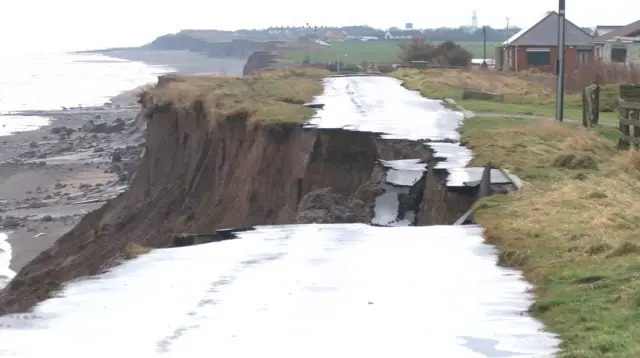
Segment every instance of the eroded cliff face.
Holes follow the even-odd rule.
[[[245,65],[243,69],[243,75],[248,75],[253,73],[256,71],[267,68],[271,68],[277,65],[277,54],[273,52],[269,51],[256,51],[249,56]]]
[[[250,122],[245,118],[225,118],[213,123],[203,112],[147,105],[143,112],[147,118],[147,128],[145,153],[129,190],[88,215],[74,228],[25,267],[0,294],[0,311],[4,313],[22,312],[47,297],[63,283],[82,276],[98,274],[126,257],[132,244],[148,247],[171,247],[173,234],[213,232],[218,229],[268,224],[287,224],[300,220],[298,206],[304,196],[315,190],[328,188],[342,200],[345,207],[360,207],[359,221],[370,219],[372,206],[383,177],[377,159],[427,158],[431,153],[421,145],[410,146],[402,141],[383,141],[371,133],[308,129],[294,123],[265,124]]]
[[[390,184],[385,182],[385,170],[378,160],[419,159],[434,164],[432,151],[420,142],[405,140],[383,140],[377,134],[337,129],[321,129],[305,128],[298,123],[264,123],[251,120],[241,111],[235,111],[233,116],[212,120],[202,108],[157,104],[143,96],[141,116],[146,122],[146,138],[144,154],[129,190],[88,215],[73,229],[21,270],[0,295],[0,314],[22,312],[48,297],[64,283],[80,277],[98,274],[132,255],[132,247],[162,248],[176,245],[175,237],[191,234],[205,234],[228,228],[245,228],[257,225],[321,222],[372,222],[374,202]],[[446,173],[432,170],[404,195],[399,210],[416,213],[414,222],[420,225],[451,224],[472,205],[473,198],[466,192],[456,193],[446,189]],[[161,88],[179,80],[176,76],[168,75],[160,77],[157,87]]]
[[[180,33],[161,36],[145,46],[157,50],[183,50],[205,54],[212,57],[225,57],[246,58],[256,51],[263,51],[269,48],[269,44],[265,42],[254,41],[242,39],[235,39],[228,41],[211,41],[194,35],[187,32],[180,32]]]

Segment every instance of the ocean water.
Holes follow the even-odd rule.
[[[156,80],[157,75],[172,71],[170,67],[152,66],[139,62],[127,61],[94,54],[74,54],[51,52],[23,52],[2,54],[0,61],[0,114],[9,114],[13,112],[29,110],[53,110],[65,107],[101,105],[119,93]],[[49,119],[38,117],[0,116],[0,136],[20,131],[35,129],[47,123]]]
[[[16,274],[9,268],[11,257],[11,247],[7,241],[8,236],[4,233],[0,232],[0,288],[4,287]]]
[[[173,71],[171,67],[151,66],[141,62],[127,61],[94,54],[71,54],[56,52],[8,52],[0,56],[0,136],[9,135],[16,132],[33,130],[47,124],[50,119],[43,117],[6,115],[27,110],[56,110],[65,107],[101,105],[117,94],[150,83],[154,83],[160,74]],[[8,268],[11,257],[11,249],[7,241],[7,234],[0,232],[0,288],[5,286],[14,273]]]

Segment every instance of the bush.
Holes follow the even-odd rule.
[[[466,67],[471,64],[472,54],[463,48],[451,41],[444,42],[438,45],[434,45],[430,43],[424,38],[414,38],[409,41],[401,43],[399,46],[402,51],[400,59],[406,64],[412,61],[426,61],[430,64],[438,66],[455,66]]]

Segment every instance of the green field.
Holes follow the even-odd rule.
[[[324,47],[316,46],[310,49],[309,54],[311,62],[332,62],[340,59],[346,64],[360,64],[364,61],[382,62],[391,63],[398,62],[400,41],[380,40],[375,41],[344,41],[342,42],[336,41],[329,47]],[[462,41],[456,43],[471,52],[474,58],[483,58],[483,42],[479,41],[470,42]],[[306,50],[297,50],[293,51],[282,51],[281,54],[283,58],[292,60],[298,62],[302,62],[305,58],[306,54]],[[494,58],[494,47],[500,44],[498,42],[487,42],[487,58]]]

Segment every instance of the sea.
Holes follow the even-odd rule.
[[[45,117],[21,116],[17,112],[31,110],[55,110],[67,107],[102,105],[114,96],[145,84],[154,83],[161,74],[174,71],[171,67],[144,64],[140,62],[123,60],[96,54],[82,54],[59,52],[29,51],[31,52],[3,52],[0,58],[0,137],[20,132],[36,129],[49,123],[49,119]],[[9,269],[11,257],[11,248],[7,241],[7,237],[11,232],[0,232],[0,289],[16,274]]]

